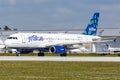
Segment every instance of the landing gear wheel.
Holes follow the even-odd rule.
[[[16,56],[20,56],[20,52],[19,54],[17,51]]]
[[[16,56],[20,56],[20,51],[16,51]]]
[[[117,55],[120,56],[120,53]]]
[[[44,55],[43,51],[42,53],[38,53],[38,56],[44,56]]]
[[[60,56],[67,56],[67,53],[62,53],[64,54],[60,54]]]

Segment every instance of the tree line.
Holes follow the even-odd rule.
[[[17,28],[10,28],[9,26],[5,25],[2,29],[0,26],[0,30],[9,31],[13,30],[16,31],[17,31]]]

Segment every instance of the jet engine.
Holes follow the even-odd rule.
[[[50,50],[49,48],[50,52],[57,54],[62,54],[66,53],[66,48],[63,46],[52,46],[51,48],[50,46]]]

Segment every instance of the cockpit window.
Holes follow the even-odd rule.
[[[9,37],[6,39],[17,39],[17,37]]]

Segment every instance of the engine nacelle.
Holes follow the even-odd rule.
[[[57,54],[63,54],[67,52],[65,47],[61,46],[52,46],[54,47],[50,47],[50,52]]]

